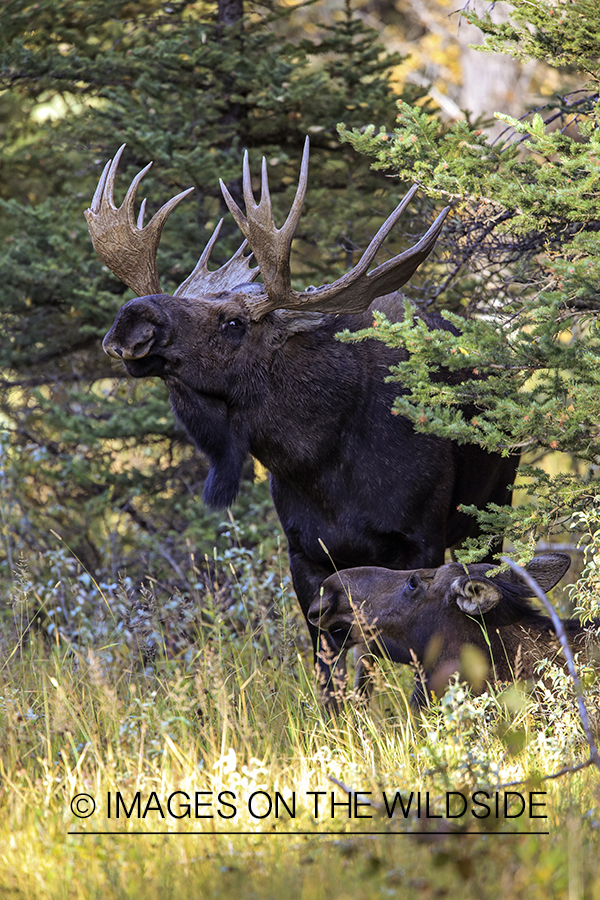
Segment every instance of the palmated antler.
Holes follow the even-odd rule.
[[[105,166],[89,209],[84,212],[95,251],[112,272],[140,296],[161,293],[156,262],[157,249],[163,227],[170,213],[194,188],[189,188],[167,201],[144,228],[143,223],[146,201],[142,202],[136,223],[134,215],[134,203],[138,185],[153,163],[150,163],[135,176],[120,207],[115,207],[113,194],[116,172],[125,143]],[[177,297],[196,297],[203,294],[214,294],[254,280],[258,273],[258,268],[249,268],[253,255],[243,256],[247,244],[246,240],[230,260],[215,272],[207,269],[208,260],[221,228],[222,219],[217,225],[193,272],[174,292]]]
[[[174,292],[175,297],[196,298],[205,294],[217,294],[223,291],[232,289],[240,285],[251,283],[259,274],[259,267],[250,268],[250,263],[255,258],[251,252],[247,257],[243,254],[249,243],[245,240],[231,258],[217,270],[209,272],[207,265],[211,252],[219,234],[223,222],[222,218],[218,223],[198,262],[190,275]]]
[[[246,298],[252,318],[257,319],[276,309],[291,309],[329,313],[357,313],[366,310],[374,299],[396,290],[406,283],[433,248],[450,207],[443,210],[424,236],[417,244],[368,273],[367,270],[383,242],[418,189],[417,184],[413,186],[376,234],[357,265],[331,285],[325,285],[302,292],[295,291],[291,286],[290,259],[291,245],[299,220],[307,186],[309,145],[307,137],[304,149],[297,192],[286,222],[280,230],[275,227],[268,183],[266,160],[262,160],[261,198],[257,205],[252,191],[247,151],[244,157],[243,172],[243,187],[246,215],[240,210],[221,180],[221,187],[227,206],[249,243],[258,262],[264,285],[264,292],[257,292]]]
[[[175,290],[174,297],[192,298],[234,289],[251,282],[261,273],[264,285],[252,291],[242,292],[252,319],[258,320],[270,311],[284,309],[330,313],[355,313],[365,311],[373,300],[404,285],[433,249],[449,207],[442,211],[425,235],[417,244],[368,273],[368,268],[383,242],[417,191],[415,184],[374,237],[357,265],[333,284],[298,292],[291,288],[290,255],[292,242],[299,222],[307,186],[309,146],[308,137],[305,143],[297,192],[289,214],[281,230],[274,226],[266,163],[263,157],[260,203],[256,203],[252,192],[247,152],[243,163],[243,188],[246,216],[239,208],[222,182],[221,186],[226,203],[246,239],[229,261],[216,271],[208,271],[207,263],[221,227],[219,222],[191,275]],[[146,200],[142,202],[137,224],[134,215],[134,201],[139,184],[150,167],[151,162],[134,177],[120,208],[115,207],[113,194],[115,177],[124,144],[104,169],[90,207],[85,213],[94,248],[111,271],[140,296],[161,293],[155,258],[163,226],[170,213],[193,188],[183,191],[164,204],[144,228],[143,223]],[[244,255],[248,243],[252,251],[248,256]],[[254,256],[259,267],[250,268]]]

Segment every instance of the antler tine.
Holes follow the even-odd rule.
[[[243,157],[243,189],[244,201],[247,209],[256,209],[257,206],[251,184],[251,177],[249,165],[249,155],[248,150],[245,150]]]
[[[210,257],[213,248],[217,240],[223,223],[222,217],[217,224],[210,238],[199,259],[197,266],[206,266]]]
[[[114,201],[114,182],[119,162],[126,145],[125,143],[120,146],[109,166],[103,195],[111,207],[115,208]]]
[[[261,166],[261,196],[259,205],[263,205],[268,210],[273,227],[275,227],[273,217],[272,206],[268,181],[267,162],[265,157],[263,155]]]
[[[177,205],[195,189],[191,187],[176,195],[165,203],[154,215],[146,227],[146,229],[153,229],[155,233],[156,243],[157,246],[165,221]]]
[[[106,182],[109,170],[113,160],[109,160],[106,164],[104,168],[95,191],[90,208],[90,211],[95,214],[98,213]]]
[[[309,152],[310,148],[308,135],[304,145],[298,185],[295,197],[291,208],[285,223],[280,231],[291,231],[291,238],[294,235],[301,215],[306,193],[308,181],[308,172]]]
[[[373,299],[394,290],[406,283],[419,266],[432,251],[442,228],[450,207],[446,207],[438,216],[426,233],[417,244],[392,259],[387,261],[368,274],[367,278],[370,284]]]
[[[358,263],[344,278],[351,276],[355,278],[365,272],[375,257],[379,249],[390,232],[399,219],[418,190],[418,186],[415,183],[409,190],[398,206],[383,224],[378,231],[369,244]],[[339,285],[342,279],[335,282]]]
[[[126,211],[133,226],[134,220],[134,202],[139,184],[144,176],[151,167],[153,162],[149,162],[133,179],[129,188],[121,205],[121,209]],[[143,210],[145,214],[145,199],[141,205],[140,214]]]
[[[221,179],[221,187],[226,204],[250,245],[258,262],[269,301],[276,304],[270,308],[286,308],[291,290],[290,259],[291,245],[301,213],[307,186],[308,170],[309,142],[307,137],[305,143],[298,186],[292,206],[285,222],[280,230],[275,227],[269,188],[266,161],[264,157],[262,162],[261,193],[260,201],[257,205],[252,191],[250,171],[247,150],[244,155],[243,166],[243,192],[246,211],[245,217]]]
[[[141,203],[137,221],[137,227],[142,230],[144,221],[146,209],[146,198],[144,198]]]
[[[126,145],[124,142],[117,152],[113,160],[109,160],[105,167],[94,195],[90,209],[96,213],[100,212],[104,200],[110,209],[116,210],[114,199],[114,183],[119,162]],[[133,210],[136,193],[140,182],[152,165],[151,161],[134,177],[123,201],[121,207],[133,223]],[[143,200],[140,212],[141,220],[143,222],[146,201]],[[137,226],[141,228],[139,215]]]

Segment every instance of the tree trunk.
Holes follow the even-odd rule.
[[[242,22],[244,11],[244,0],[218,0],[217,25],[218,41],[224,41],[224,29],[239,24],[239,30],[236,36],[236,41],[240,53],[243,47]],[[223,128],[225,144],[232,131],[239,131],[239,124],[245,113],[239,103],[229,103],[227,111],[221,116],[220,122]],[[227,181],[227,188],[237,204],[243,208],[242,175],[234,179]],[[225,74],[223,80],[223,90],[226,95],[232,93],[235,83],[235,76]],[[228,211],[224,199],[220,197],[221,213],[224,217]],[[231,36],[227,40],[232,41]]]
[[[483,44],[481,30],[462,19],[458,31],[458,41],[461,47],[462,84],[459,101],[460,108],[470,111],[474,119],[482,115],[489,117],[494,112],[501,112],[517,117],[523,114],[524,110],[523,100],[528,90],[535,62],[523,64],[507,55],[498,53],[491,54],[472,49],[469,44]],[[490,13],[494,21],[505,22],[509,17],[509,9],[505,3],[498,2]],[[481,16],[490,9],[488,3],[481,0],[472,0],[468,8]],[[491,139],[497,137],[506,127],[502,121],[487,129]]]

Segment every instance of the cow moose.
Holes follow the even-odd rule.
[[[418,685],[412,699],[417,705],[423,700],[424,690],[431,689],[441,695],[450,675],[465,663],[465,647],[475,647],[487,664],[487,673],[479,673],[479,683],[508,681],[514,678],[533,679],[535,663],[545,657],[554,657],[559,648],[551,620],[530,604],[532,593],[525,583],[512,573],[489,574],[492,564],[463,565],[451,563],[438,567],[400,571],[371,567],[351,568],[328,577],[308,611],[309,622],[326,634],[332,652],[367,644],[367,653],[405,664],[418,663],[424,677]],[[548,591],[557,584],[570,565],[570,559],[566,554],[550,553],[533,559],[525,568],[543,590]],[[566,634],[574,650],[583,649],[586,641],[586,631],[577,619],[563,621]]]
[[[114,181],[123,147],[105,167],[86,217],[93,244],[102,261],[139,296],[123,305],[102,344],[106,354],[122,362],[131,377],[157,376],[167,384],[174,414],[211,465],[202,497],[211,508],[228,507],[237,494],[242,468],[249,452],[270,471],[273,501],[287,538],[293,584],[305,618],[322,582],[335,571],[360,564],[398,569],[442,564],[445,549],[474,533],[474,520],[460,511],[460,504],[508,503],[517,460],[429,435],[416,433],[408,419],[390,414],[399,386],[385,382],[391,366],[408,355],[374,340],[346,344],[336,340],[336,333],[370,326],[375,308],[394,321],[403,314],[403,299],[397,293],[432,250],[448,210],[442,212],[424,236],[412,247],[368,272],[377,251],[418,189],[415,184],[376,234],[356,266],[333,283],[299,292],[291,287],[290,252],[305,196],[308,174],[308,144],[306,140],[297,191],[288,218],[280,230],[275,227],[264,158],[260,202],[253,196],[247,153],[243,165],[244,215],[221,182],[224,198],[246,240],[223,267],[210,272],[207,263],[221,227],[219,223],[191,275],[171,295],[161,294],[156,263],[157,246],[166,218],[191,188],[168,201],[144,228],[144,200],[136,223],[134,216],[135,194],[148,165],[133,180],[119,209],[113,201]],[[307,622],[316,654],[318,650],[318,627]],[[428,327],[449,327],[442,319],[426,318]],[[263,284],[253,283],[260,271]]]

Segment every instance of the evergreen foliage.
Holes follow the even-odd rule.
[[[600,187],[600,8],[588,0],[544,0],[535,6],[523,0],[511,0],[510,21],[500,24],[466,13],[486,34],[484,50],[506,52],[524,59],[541,59],[561,69],[567,91],[518,121],[499,114],[508,126],[501,140],[489,143],[481,125],[466,120],[447,126],[432,107],[401,102],[395,131],[374,124],[365,129],[340,128],[342,138],[375,159],[375,168],[421,182],[431,198],[454,207],[445,236],[446,263],[440,270],[439,291],[430,298],[461,331],[460,335],[426,330],[408,306],[405,322],[392,326],[379,316],[361,338],[378,336],[390,344],[407,346],[412,356],[391,374],[407,389],[396,401],[395,411],[411,418],[417,429],[480,444],[491,450],[523,452],[523,470],[530,496],[529,503],[511,510],[487,510],[478,515],[488,534],[505,533],[526,558],[540,538],[594,515],[600,501],[596,469],[600,448],[598,424],[600,376],[599,362],[600,256],[598,194]],[[545,452],[557,452],[553,474],[538,464]],[[457,373],[448,383],[438,378],[441,371]],[[463,558],[475,559],[485,539]]]
[[[117,572],[129,559],[130,571],[157,573],[164,561],[169,575],[191,545],[213,546],[222,518],[203,509],[199,499],[206,468],[175,424],[161,382],[133,382],[100,350],[100,340],[131,293],[102,266],[93,252],[82,213],[89,204],[102,167],[122,142],[128,143],[116,195],[121,197],[133,174],[153,158],[154,166],[143,183],[151,215],[168,197],[193,184],[194,197],[178,208],[165,230],[158,258],[163,288],[168,291],[186,278],[224,209],[218,186],[219,175],[239,199],[242,151],[248,147],[254,172],[263,153],[268,159],[276,218],[281,223],[294,193],[304,136],[310,134],[312,145],[309,194],[293,254],[300,286],[332,279],[344,271],[396,204],[402,186],[370,171],[368,162],[340,143],[334,130],[340,119],[359,126],[371,113],[391,126],[396,109],[388,74],[399,57],[387,54],[346,3],[341,21],[311,39],[285,37],[294,10],[250,1],[243,18],[226,28],[215,2],[94,0],[7,0],[0,11],[0,245],[0,319],[4,338],[0,347],[4,487],[3,518],[9,566],[20,545],[41,550],[56,542],[49,529],[55,529],[90,570]],[[275,527],[265,484],[252,488],[252,466],[246,471],[248,489],[237,503],[239,517],[252,506],[249,529],[267,518],[266,535]],[[214,257],[220,264],[239,244],[242,236],[228,215]]]

